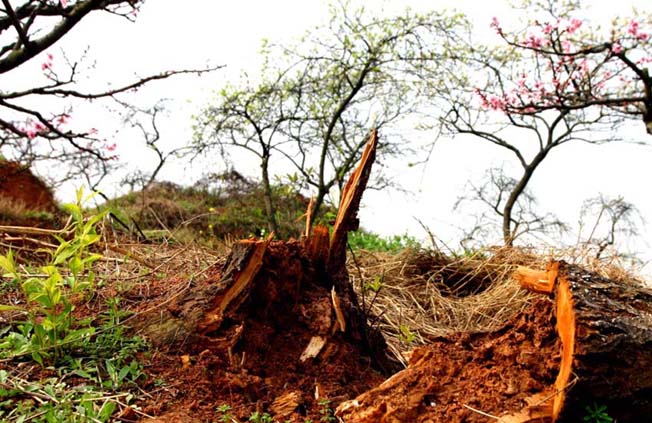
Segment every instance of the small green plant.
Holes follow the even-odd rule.
[[[145,376],[142,365],[134,358],[137,353],[148,349],[149,345],[144,339],[138,336],[125,336],[124,331],[124,326],[120,324],[120,317],[126,313],[115,308],[119,302],[119,298],[115,297],[108,300],[109,309],[105,316],[105,321],[98,329],[93,339],[79,348],[79,358],[68,355],[62,363],[62,369],[89,380],[105,389],[117,390],[122,388],[126,385],[134,385],[141,377]]]
[[[41,365],[59,360],[64,356],[66,349],[91,336],[94,332],[94,328],[75,321],[73,314],[75,297],[82,297],[94,288],[95,275],[90,269],[92,264],[102,256],[88,252],[89,247],[101,239],[96,230],[96,226],[104,218],[105,212],[85,218],[83,214],[83,206],[93,195],[85,197],[82,188],[77,193],[77,203],[63,205],[64,209],[70,213],[71,221],[62,233],[73,233],[72,239],[67,240],[60,236],[55,236],[60,244],[53,253],[49,263],[41,267],[40,272],[27,275],[19,272],[11,250],[4,256],[0,256],[0,266],[5,272],[5,277],[11,277],[20,287],[25,298],[25,306],[0,305],[0,310],[16,310],[24,312],[28,320],[18,326],[18,332],[10,332],[0,343],[0,349],[8,349],[15,355],[31,354],[32,358]]]
[[[274,422],[270,414],[266,413],[261,413],[257,411],[256,411],[251,414],[251,415],[248,420],[249,422],[256,423],[274,423]]]
[[[145,375],[142,370],[142,366],[136,360],[132,360],[128,365],[122,365],[121,360],[113,359],[107,359],[104,363],[106,372],[109,378],[101,383],[106,388],[116,390],[122,387],[126,383],[135,383],[137,380]]]
[[[416,339],[416,334],[413,332],[411,330],[408,326],[401,324],[399,327],[400,332],[399,339],[404,343],[408,345],[413,343]]]
[[[375,275],[373,279],[373,281],[365,283],[363,286],[363,290],[365,291],[370,290],[376,294],[379,293],[379,292],[384,285],[382,276],[380,275]]]
[[[320,417],[319,421],[328,423],[337,422],[337,418],[334,415],[334,410],[330,406],[330,400],[326,399],[318,400],[318,404],[320,407],[319,414],[320,412]]]
[[[222,415],[218,418],[218,422],[225,423],[231,423],[235,421],[232,415],[230,414],[231,408],[228,404],[223,404],[219,406],[218,406],[216,410]]]
[[[594,403],[593,406],[586,406],[585,409],[586,414],[583,418],[583,422],[594,423],[610,423],[614,422],[613,418],[607,413],[607,405],[598,405]]]

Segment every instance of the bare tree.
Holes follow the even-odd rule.
[[[618,242],[639,236],[638,228],[644,221],[638,209],[632,204],[628,202],[621,196],[611,198],[601,194],[595,197],[585,200],[581,210],[579,226],[578,241],[587,246],[595,249],[595,258],[599,260],[608,249],[616,246]],[[586,227],[588,234],[583,233]]]
[[[138,0],[74,0],[66,1],[26,0],[21,2],[2,0],[0,11],[0,33],[3,37],[4,45],[0,46],[0,74],[19,72],[22,65],[33,60],[41,60],[42,82],[37,82],[31,87],[20,90],[3,89],[0,93],[0,153],[7,158],[30,164],[37,161],[45,162],[59,170],[60,180],[85,174],[92,187],[106,175],[114,163],[113,143],[102,138],[98,133],[98,128],[90,127],[79,129],[79,125],[70,125],[74,119],[73,103],[77,101],[96,101],[100,99],[113,99],[122,94],[131,92],[151,82],[182,74],[198,75],[220,67],[208,67],[200,69],[172,70],[140,78],[119,87],[94,91],[81,88],[78,82],[80,74],[80,63],[63,58],[60,62],[48,49],[71,32],[76,25],[92,13],[105,13],[133,21],[142,3]]]
[[[147,171],[140,167],[134,170],[124,177],[122,182],[130,186],[132,191],[137,189],[144,191],[155,182],[164,166],[172,159],[178,159],[186,157],[191,153],[191,147],[187,145],[171,148],[166,148],[161,145],[161,131],[159,127],[161,119],[168,118],[168,111],[166,108],[167,99],[160,99],[152,107],[141,108],[128,103],[118,102],[125,112],[123,116],[123,123],[135,129],[139,132],[143,139],[147,148],[155,154],[156,160],[152,170]]]
[[[504,168],[490,168],[486,173],[482,183],[477,185],[470,181],[468,182],[466,192],[458,198],[454,206],[454,210],[461,210],[469,206],[476,215],[476,223],[467,228],[461,242],[462,247],[469,250],[479,247],[483,242],[493,237],[495,231],[491,231],[495,224],[487,225],[497,218],[501,221],[497,223],[500,228],[504,217],[505,205],[520,180],[506,174]],[[527,187],[521,193],[519,199],[511,210],[511,239],[515,240],[526,234],[554,234],[561,235],[569,227],[552,213],[540,211],[536,197]]]
[[[242,149],[256,156],[259,160],[261,172],[261,181],[263,186],[265,211],[269,225],[268,229],[281,236],[277,219],[270,173],[270,161],[273,151],[281,149],[289,141],[281,136],[282,126],[292,119],[297,119],[297,108],[302,99],[289,89],[284,73],[280,73],[274,78],[265,80],[255,87],[245,80],[242,87],[228,86],[220,91],[217,104],[209,106],[198,119],[198,130],[194,144],[198,155],[206,153],[217,147],[224,158],[235,149]]]

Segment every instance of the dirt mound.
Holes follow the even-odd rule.
[[[15,162],[0,160],[0,224],[27,226],[42,226],[50,220],[52,216],[58,209],[51,189],[41,180],[34,175],[29,168]]]
[[[553,383],[558,370],[560,344],[555,332],[553,302],[548,299],[541,299],[519,314],[502,329],[486,334],[459,335],[440,339],[427,346],[416,349],[411,355],[409,367],[386,381],[378,387],[343,405],[339,411],[339,416],[348,422],[452,422],[485,423],[493,416],[500,416],[505,410],[520,409],[527,399],[544,390],[547,385]]]

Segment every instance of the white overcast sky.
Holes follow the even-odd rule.
[[[228,1],[202,0],[149,0],[144,5],[135,25],[112,16],[101,15],[83,22],[52,50],[55,54],[76,55],[90,45],[89,56],[97,63],[88,84],[111,81],[116,84],[133,76],[186,67],[201,67],[207,63],[227,65],[225,69],[203,78],[185,78],[154,84],[140,93],[142,102],[152,104],[157,98],[168,97],[175,101],[170,115],[163,126],[166,142],[172,144],[187,141],[191,135],[191,117],[223,83],[235,80],[243,69],[255,74],[262,37],[277,42],[289,41],[328,19],[327,2],[318,0],[250,0]],[[480,178],[487,167],[498,166],[510,158],[493,148],[471,139],[440,140],[430,162],[424,170],[397,166],[394,177],[413,194],[409,195],[397,192],[367,192],[360,220],[364,227],[382,234],[399,234],[407,232],[421,238],[426,237],[415,218],[425,223],[435,235],[455,246],[460,227],[470,223],[451,209],[467,180]],[[652,147],[627,145],[588,146],[571,144],[554,151],[534,177],[531,186],[541,205],[571,224],[577,222],[582,201],[599,193],[612,196],[621,195],[638,207],[644,217],[652,221],[652,201],[648,185],[652,178]],[[407,5],[419,11],[435,8],[455,8],[470,15],[477,30],[490,35],[489,24],[493,15],[508,23],[511,11],[508,3],[502,0],[414,1],[390,1],[384,2],[386,13],[403,10]],[[594,0],[587,10],[587,18],[607,25],[616,12],[626,15],[635,7],[642,11],[652,11],[650,0],[619,0],[617,8],[612,1]],[[138,143],[126,137],[117,141],[119,154],[125,162],[138,167],[147,162],[147,152],[136,147]],[[172,166],[162,177],[183,184],[189,184],[203,171],[220,171],[221,161],[216,158],[212,169],[182,169]],[[96,120],[99,128],[112,118],[89,107],[88,111],[76,111],[83,119]],[[651,232],[647,224],[637,246],[644,251],[643,260],[652,259],[652,247],[647,241]],[[257,162],[241,162],[241,172],[258,176]],[[365,8],[382,3],[366,1]],[[38,63],[33,63],[31,70],[38,73]],[[635,128],[640,135],[644,129]],[[59,197],[67,197],[66,190]]]

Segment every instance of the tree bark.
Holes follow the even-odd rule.
[[[268,222],[268,228],[270,232],[274,232],[280,239],[284,235],[281,233],[278,225],[274,203],[273,194],[269,177],[269,156],[266,152],[262,157],[261,161],[262,181],[264,193],[264,197],[263,199],[265,208],[265,212]]]
[[[545,148],[540,151],[527,166],[524,166],[524,173],[510,193],[503,209],[503,218],[502,227],[505,246],[512,246],[516,235],[512,216],[513,210],[519,198],[526,188],[533,175],[537,168],[543,161],[549,152],[549,148]]]
[[[586,414],[585,407],[592,404],[607,405],[608,414],[619,422],[648,422],[652,407],[652,291],[634,283],[617,282],[564,262],[552,262],[546,271],[520,269],[514,276],[524,288],[542,293],[528,309],[518,314],[502,329],[486,334],[460,334],[438,340],[413,352],[408,368],[396,374],[377,387],[339,406],[336,414],[345,422],[367,423],[426,422],[477,422],[498,421],[503,423],[566,422],[581,421]]]

